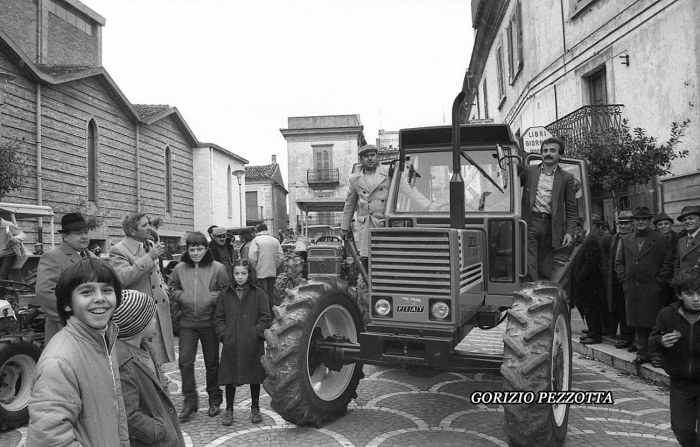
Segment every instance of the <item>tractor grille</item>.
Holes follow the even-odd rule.
[[[402,232],[372,232],[371,239],[371,293],[376,294],[405,294],[429,296],[450,296],[450,245],[448,232]]]

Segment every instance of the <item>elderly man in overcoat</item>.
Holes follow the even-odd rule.
[[[651,228],[651,220],[653,216],[647,207],[637,207],[633,214],[635,232],[623,237],[616,258],[616,270],[618,277],[624,288],[626,300],[627,324],[634,327],[637,356],[634,362],[639,365],[649,361],[648,339],[659,312],[664,305],[664,288],[671,277],[673,266],[672,250],[666,237]],[[660,359],[651,358],[653,367],[660,366]]]
[[[60,245],[45,253],[40,258],[37,270],[37,277],[35,290],[37,300],[46,314],[44,340],[46,345],[55,334],[63,327],[57,309],[55,289],[61,274],[71,266],[86,257],[95,257],[95,255],[87,249],[90,241],[86,220],[80,213],[68,213],[61,218],[61,229],[57,231],[62,234],[62,241]]]
[[[357,149],[362,166],[359,170],[350,177],[348,194],[345,201],[341,231],[341,236],[347,239],[353,216],[357,210],[357,220],[356,236],[359,251],[365,267],[370,250],[370,229],[378,227],[384,227],[384,223],[386,204],[391,180],[389,176],[388,168],[381,164],[378,159],[378,148],[374,145],[365,145]],[[428,209],[431,205],[430,201],[408,185],[404,177],[400,184],[400,192],[410,197],[416,204],[416,209]]]
[[[674,275],[685,268],[692,268],[700,263],[700,207],[694,206],[685,206],[682,210],[678,219],[683,225],[686,232],[685,236],[679,239],[676,246],[676,254],[674,262]]]
[[[636,347],[634,344],[634,328],[627,325],[624,289],[617,276],[615,266],[616,256],[623,236],[633,232],[633,221],[632,212],[626,210],[618,212],[617,224],[618,232],[611,236],[609,251],[610,255],[610,260],[608,268],[607,285],[607,290],[608,308],[610,312],[612,320],[612,331],[614,336],[617,331],[618,324],[620,333],[619,339],[614,346],[619,349],[626,349],[630,352],[636,351]]]
[[[155,245],[148,237],[150,226],[147,215],[143,213],[135,213],[126,216],[122,224],[125,238],[110,248],[109,259],[121,282],[124,289],[137,290],[150,296],[155,300],[157,308],[156,314],[158,326],[157,332],[154,336],[152,342],[159,364],[175,361],[174,340],[170,312],[170,302],[160,270],[158,262],[159,257],[164,255],[165,249],[162,244]]]

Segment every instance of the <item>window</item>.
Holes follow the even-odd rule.
[[[602,69],[589,77],[590,95],[590,105],[603,105],[608,103],[607,99],[606,76],[606,70]]]
[[[94,120],[90,120],[88,127],[87,155],[88,201],[97,202],[98,191],[98,148],[97,127]]]
[[[505,88],[504,66],[503,63],[503,53],[502,40],[497,48],[497,72],[498,80],[499,108],[503,104],[506,95]]]
[[[262,220],[262,207],[258,207],[258,196],[257,191],[246,191],[245,195],[246,197],[246,212],[247,220]]]
[[[172,191],[172,159],[170,147],[166,147],[165,154],[165,209],[166,213],[172,213],[173,208]]]
[[[517,77],[523,64],[522,57],[523,53],[522,48],[522,35],[521,12],[521,5],[519,1],[515,6],[515,7],[506,30],[507,34],[508,52],[509,82],[511,85]]]
[[[312,145],[313,151],[313,164],[314,168],[317,172],[315,178],[321,181],[330,179],[330,173],[332,162],[332,145],[326,145],[320,146],[316,145]]]
[[[233,214],[233,193],[232,176],[232,172],[230,164],[227,169],[227,198],[228,214],[228,218],[232,218]]]
[[[483,93],[484,113],[484,119],[489,119],[489,109],[488,102],[487,87],[487,83],[486,79],[484,79],[483,84]]]

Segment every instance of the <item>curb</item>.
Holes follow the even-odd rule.
[[[644,379],[668,386],[670,386],[670,379],[666,372],[660,368],[655,368],[649,363],[638,365],[632,362],[636,357],[636,353],[630,353],[625,349],[618,349],[614,347],[614,340],[608,337],[604,337],[603,343],[591,345],[581,344],[578,340],[581,334],[572,332],[572,347],[574,352],[599,361],[615,368],[638,376]]]

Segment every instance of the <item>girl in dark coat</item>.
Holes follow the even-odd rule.
[[[226,410],[222,418],[222,425],[229,426],[233,424],[233,405],[235,394],[235,387],[244,384],[250,384],[251,396],[251,421],[256,424],[262,421],[259,406],[260,385],[267,377],[260,360],[264,352],[264,330],[270,326],[271,319],[266,292],[255,285],[255,270],[247,260],[239,259],[234,262],[233,271],[234,281],[224,290],[218,296],[214,320],[216,334],[223,343],[219,372],[219,385],[225,385],[226,397]]]

